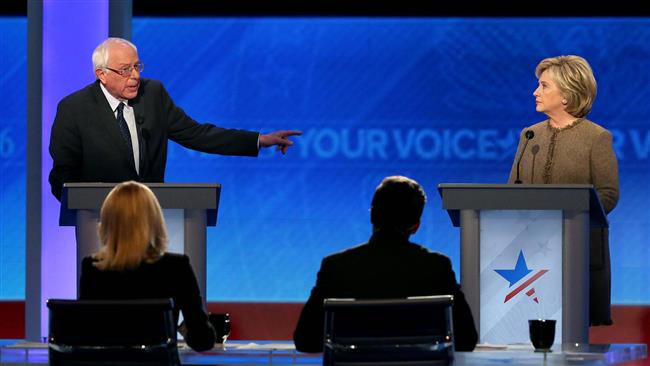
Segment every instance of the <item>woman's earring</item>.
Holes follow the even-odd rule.
[[[563,105],[565,105],[569,102],[565,99],[563,99],[562,102]]]

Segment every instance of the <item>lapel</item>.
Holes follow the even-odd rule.
[[[97,107],[96,109],[98,113],[96,117],[98,124],[104,131],[103,135],[109,140],[111,146],[115,146],[115,153],[119,153],[135,174],[135,167],[132,154],[129,150],[121,134],[114,112],[111,108],[109,103],[99,85],[98,79],[93,85],[94,96],[96,100]]]
[[[144,103],[143,88],[142,84],[143,80],[141,78],[141,83],[137,97],[132,100],[128,103],[134,108],[134,114],[136,119],[136,123],[139,127],[138,130],[143,127],[145,127],[146,122],[145,115]]]
[[[140,162],[140,172],[139,176],[142,178],[147,176],[149,166],[148,161],[148,142],[150,128],[145,113],[145,105],[144,101],[145,97],[144,92],[144,86],[145,80],[141,78],[140,85],[137,96],[128,103],[133,107],[136,122],[136,126],[138,137]]]

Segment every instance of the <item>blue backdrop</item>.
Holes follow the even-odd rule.
[[[0,299],[24,299],[25,275],[25,188],[26,154],[25,146],[26,130],[27,38],[27,22],[25,17],[0,17],[0,187]]]
[[[208,231],[208,299],[212,301],[301,301],[307,298],[322,256],[365,241],[371,232],[368,209],[374,188],[385,175],[402,174],[420,181],[429,195],[421,229],[413,240],[452,257],[455,268],[459,269],[458,233],[441,207],[435,185],[445,182],[499,183],[506,182],[520,129],[545,118],[536,112],[532,93],[536,86],[534,68],[543,57],[577,53],[590,61],[599,85],[598,96],[590,119],[613,131],[620,166],[621,201],[610,217],[614,303],[650,304],[650,199],[648,191],[650,143],[650,19],[564,18],[428,18],[136,18],[133,22],[133,39],[146,66],[143,76],[162,80],[176,103],[195,119],[229,127],[267,131],[292,128],[305,131],[285,157],[267,148],[259,158],[222,157],[198,153],[170,143],[167,182],[220,182],[223,186],[218,225]],[[0,103],[11,105],[15,114],[2,120],[0,134],[7,130],[15,147],[11,155],[0,155],[3,171],[1,177],[0,298],[23,296],[24,216],[24,134],[25,22],[2,19],[1,70],[16,68],[12,81],[3,73]],[[5,28],[17,35],[5,38]],[[4,174],[10,165],[16,174]]]

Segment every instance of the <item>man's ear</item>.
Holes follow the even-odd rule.
[[[99,79],[102,84],[105,84],[106,80],[106,73],[101,69],[97,69],[95,70],[95,74],[97,78],[98,79]]]
[[[412,235],[416,233],[420,226],[420,221],[417,222],[417,223],[407,229],[407,234]]]

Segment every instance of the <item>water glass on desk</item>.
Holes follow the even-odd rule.
[[[217,336],[217,343],[225,343],[231,331],[231,321],[229,313],[209,313],[208,316],[210,322],[214,328],[216,332]]]
[[[555,336],[555,332],[556,320],[542,319],[536,319],[534,320],[529,320],[529,329],[530,339],[534,347],[536,352],[550,352],[551,347],[553,344]]]

